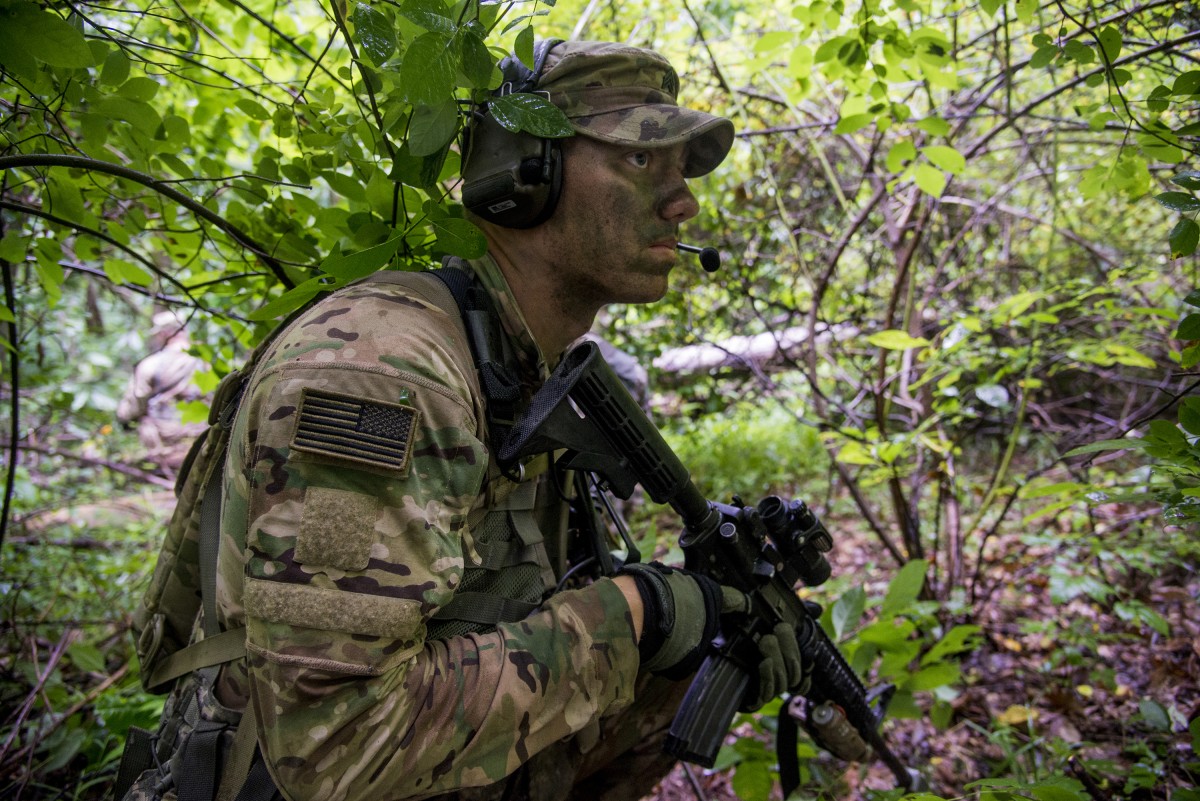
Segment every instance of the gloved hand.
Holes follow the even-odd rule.
[[[639,645],[642,667],[658,675],[675,680],[688,676],[699,667],[719,629],[720,614],[736,611],[746,611],[748,604],[746,596],[736,589],[721,586],[707,576],[655,563],[625,565],[618,573],[634,579],[643,603],[643,630]]]
[[[772,699],[786,692],[805,695],[811,687],[811,666],[804,663],[800,653],[795,629],[787,623],[779,622],[772,632],[760,638],[758,643],[759,657],[757,691],[739,711],[748,712],[755,711]]]

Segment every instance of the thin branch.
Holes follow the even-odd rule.
[[[148,187],[183,206],[199,217],[211,223],[226,233],[238,244],[255,255],[266,265],[285,288],[290,289],[296,286],[284,270],[283,263],[267,252],[266,248],[237,227],[192,198],[151,176],[120,165],[84,157],[56,154],[23,154],[21,155],[0,157],[0,171],[26,167],[46,167],[61,166],[110,174],[136,182]]]

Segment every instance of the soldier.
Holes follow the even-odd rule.
[[[649,792],[673,764],[660,750],[666,727],[717,629],[718,615],[745,600],[705,578],[659,566],[630,566],[579,588],[555,591],[573,556],[563,523],[561,480],[547,454],[508,475],[494,462],[495,442],[571,343],[585,333],[606,303],[650,303],[663,297],[676,256],[677,228],[700,210],[686,180],[714,170],[733,144],[730,121],[676,105],[677,73],[658,53],[615,43],[540,43],[532,68],[507,60],[505,90],[540,92],[564,112],[576,134],[559,142],[508,133],[480,109],[466,154],[464,202],[489,241],[488,256],[450,266],[466,271],[496,336],[476,337],[433,277],[385,273],[332,294],[299,316],[261,354],[247,383],[230,432],[216,582],[217,629],[245,631],[245,657],[181,679],[165,707],[158,767],[143,774],[130,798],[193,794],[196,765],[210,763],[203,797],[212,798],[213,764],[241,762],[181,741],[185,733],[221,730],[225,749],[240,710],[247,709],[261,754],[244,789],[268,777],[266,797],[293,799],[637,799]],[[804,677],[797,657],[764,659],[764,695],[798,686]]]
[[[186,351],[190,342],[183,322],[171,311],[156,313],[152,320],[151,341],[154,351],[136,365],[116,412],[118,420],[131,426],[136,423],[140,442],[145,450],[145,457],[172,474],[180,467],[192,440],[205,429],[204,423],[182,423],[178,402],[200,399],[201,393],[192,381],[193,374],[203,366],[203,362]]]

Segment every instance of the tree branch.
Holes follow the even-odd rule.
[[[227,234],[238,244],[255,255],[275,276],[286,289],[294,288],[295,284],[286,274],[283,263],[268,253],[266,248],[240,229],[194,199],[147,174],[119,165],[86,157],[57,154],[23,154],[21,155],[0,157],[0,171],[28,167],[47,167],[62,166],[104,173],[127,179],[143,185],[182,205],[197,216],[209,222]]]

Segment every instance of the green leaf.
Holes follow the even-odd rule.
[[[129,123],[142,133],[152,137],[157,133],[162,123],[161,117],[155,108],[146,102],[128,98],[114,96],[100,100],[93,107],[94,111],[110,119]]]
[[[107,54],[100,76],[100,83],[110,86],[119,86],[127,80],[130,70],[130,61],[122,49],[117,48]]]
[[[81,68],[92,66],[94,62],[92,50],[79,30],[52,12],[43,10],[32,4],[21,3],[8,9],[8,18],[3,24],[20,39],[22,49],[40,61],[54,67]]]
[[[432,31],[450,35],[454,33],[456,27],[453,19],[446,16],[447,6],[442,0],[405,0],[401,5],[399,11],[400,15],[427,31]]]
[[[268,302],[258,309],[247,314],[246,318],[253,322],[273,320],[288,314],[304,305],[318,294],[325,288],[320,277],[316,277],[308,280]]]
[[[410,44],[404,54],[401,66],[402,83],[408,102],[415,106],[438,106],[453,96],[456,75],[458,67],[458,54],[449,36],[441,33],[431,32],[420,36]]]
[[[868,126],[874,121],[874,114],[865,113],[863,114],[857,114],[841,117],[833,132],[835,134],[843,134],[852,133]]]
[[[89,643],[77,642],[68,647],[68,655],[74,666],[85,672],[103,673],[106,669],[105,657],[97,647]]]
[[[1193,190],[1200,189],[1200,171],[1187,170],[1179,173],[1171,178],[1171,182],[1186,189]]]
[[[1200,70],[1192,70],[1179,75],[1176,79],[1172,87],[1171,94],[1176,97],[1186,97],[1200,93]]]
[[[1178,326],[1174,336],[1177,339],[1189,341],[1196,340],[1200,340],[1200,313],[1190,313],[1181,320]]]
[[[1144,720],[1154,729],[1158,731],[1167,732],[1171,730],[1171,724],[1170,717],[1166,710],[1158,703],[1151,699],[1144,699],[1139,702],[1139,710]]]
[[[892,329],[874,333],[866,339],[871,345],[888,350],[905,350],[930,345],[929,340],[921,337],[914,337],[903,331]]]
[[[1123,42],[1121,32],[1114,26],[1110,25],[1101,30],[1098,36],[1104,54],[1107,60],[1110,65],[1117,60],[1120,54]]]
[[[252,119],[258,121],[265,121],[271,119],[271,114],[260,104],[249,98],[239,98],[234,104]]]
[[[926,691],[952,684],[958,681],[961,676],[961,668],[955,663],[939,663],[921,669],[903,682],[903,688],[912,692]]]
[[[921,152],[936,166],[955,175],[960,174],[965,170],[966,164],[965,158],[955,148],[947,146],[929,146],[921,148]]]
[[[891,581],[880,610],[881,618],[891,617],[908,609],[917,598],[924,584],[928,563],[923,559],[914,559],[905,564]]]
[[[877,645],[884,650],[900,649],[904,646],[915,629],[915,625],[911,621],[901,618],[888,618],[878,620],[861,630],[857,636],[860,641]]]
[[[913,177],[918,187],[926,193],[935,197],[940,197],[944,191],[948,182],[943,173],[934,167],[926,164],[917,164],[913,171]]]
[[[931,116],[914,122],[915,127],[933,136],[944,136],[950,133],[950,127],[947,121],[937,116]]]
[[[1191,255],[1195,252],[1200,241],[1200,227],[1195,220],[1185,218],[1181,218],[1172,229],[1169,234],[1168,239],[1172,258],[1178,258]]]
[[[1146,102],[1148,110],[1154,113],[1161,113],[1167,110],[1170,104],[1169,98],[1171,93],[1169,88],[1164,85],[1159,85],[1149,92]]]
[[[333,191],[349,199],[361,201],[365,199],[365,190],[361,181],[355,177],[332,171],[321,173],[321,176],[328,184]]]
[[[359,2],[349,17],[355,29],[355,36],[365,54],[377,66],[383,65],[397,49],[398,43],[395,31],[387,16],[365,3]]]
[[[447,217],[439,220],[430,219],[436,235],[438,249],[445,253],[466,258],[480,258],[487,252],[487,242],[482,232],[477,227],[467,220],[455,217]]]
[[[470,87],[487,88],[491,83],[492,76],[496,69],[496,65],[490,53],[482,36],[471,28],[464,28],[459,36],[461,51],[461,67]]]
[[[1092,798],[1079,781],[1062,777],[1057,777],[1052,779],[1042,781],[1030,786],[1028,792],[1037,801],[1088,801]]]
[[[414,110],[409,129],[409,145],[412,157],[425,157],[438,152],[453,140],[458,130],[458,104],[452,99],[448,99],[438,106],[417,106]]]
[[[320,265],[321,270],[337,279],[339,286],[375,272],[386,265],[396,253],[403,241],[403,235],[395,235],[383,243],[354,253],[329,255]]]
[[[407,140],[402,146],[393,162],[393,168],[388,178],[409,186],[427,190],[433,187],[436,183],[447,154],[446,150],[437,151],[425,157],[418,157],[413,155]]]
[[[1183,369],[1190,369],[1200,363],[1200,344],[1193,344],[1183,349],[1180,356],[1180,367]]]
[[[1092,63],[1096,60],[1095,53],[1091,47],[1078,39],[1073,39],[1066,42],[1063,47],[1064,54],[1081,65],[1088,65]]]
[[[1161,193],[1155,196],[1155,200],[1167,209],[1182,213],[1187,213],[1200,211],[1200,200],[1188,193],[1170,191]]]
[[[103,266],[106,275],[116,284],[129,284],[148,287],[152,285],[154,281],[153,275],[141,266],[124,259],[111,258],[105,260]]]
[[[890,148],[886,158],[886,166],[889,172],[894,173],[898,173],[903,170],[907,163],[917,156],[917,151],[912,142],[908,140],[903,140],[898,142]]]
[[[1038,48],[1030,59],[1029,66],[1035,69],[1040,69],[1045,67],[1051,63],[1060,53],[1059,48],[1053,44],[1047,44]]]
[[[117,91],[118,96],[149,103],[157,94],[161,86],[157,81],[145,76],[139,76],[126,80]]]
[[[861,618],[865,607],[866,597],[864,589],[860,586],[855,586],[843,593],[831,609],[830,621],[832,625],[834,638],[839,639],[844,636],[846,632],[856,626]]]
[[[27,232],[24,236],[18,230],[10,229],[0,240],[0,260],[16,263],[24,261],[27,250],[33,238]]]
[[[997,11],[1005,5],[1006,0],[981,0],[980,6],[989,17],[994,17]]]
[[[37,82],[41,77],[41,72],[39,64],[31,52],[27,50],[21,31],[4,21],[0,21],[0,62],[11,75],[22,77],[28,81]],[[0,20],[3,20],[4,11],[0,9]]]
[[[544,138],[559,138],[573,135],[574,131],[564,113],[547,99],[539,95],[527,93],[518,93],[495,98],[490,103],[490,110],[494,119],[507,130],[514,132],[525,131]]]
[[[1194,289],[1187,294],[1183,299],[1183,302],[1194,307],[1200,307],[1200,289]]]
[[[533,29],[530,25],[520,31],[515,38],[513,51],[517,58],[523,63],[528,65],[534,63],[534,54],[535,37]]]
[[[960,624],[951,629],[939,641],[921,660],[921,666],[930,665],[949,656],[953,656],[976,649],[983,639],[981,626],[969,624]]]

